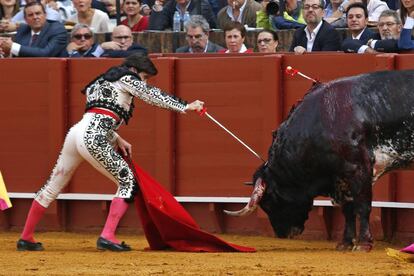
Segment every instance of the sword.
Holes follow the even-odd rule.
[[[246,148],[258,158],[262,160],[264,162],[266,162],[263,158],[252,149],[245,143],[229,130],[219,122],[207,112],[207,108],[204,108],[199,112],[200,116],[206,115],[209,119],[219,126],[234,138],[241,144]]]

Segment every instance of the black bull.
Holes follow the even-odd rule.
[[[225,211],[233,215],[244,215],[254,210],[258,203],[267,214],[277,237],[290,237],[301,233],[316,196],[329,196],[338,204],[342,206],[342,211],[345,217],[345,227],[342,240],[336,247],[341,250],[352,249],[371,250],[373,241],[369,226],[369,216],[371,211],[372,193],[372,185],[379,176],[394,169],[409,168],[414,159],[414,71],[390,71],[372,73],[340,79],[312,87],[301,102],[296,106],[274,134],[273,142],[268,153],[268,162],[262,165],[255,173],[253,179],[255,185],[250,201],[243,210],[233,212]],[[356,221],[358,215],[360,222],[359,237],[357,240]]]

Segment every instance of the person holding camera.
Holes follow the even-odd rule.
[[[270,30],[274,30],[273,26],[272,25],[272,18],[279,15],[279,5],[277,1],[275,0],[265,0],[261,1],[262,9],[257,12],[256,15],[256,27],[265,29]]]

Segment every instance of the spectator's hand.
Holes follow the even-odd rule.
[[[2,19],[1,21],[0,19],[0,32],[11,32],[16,31],[17,27],[17,24],[10,21],[11,20],[6,19]]]
[[[409,15],[409,17],[414,18],[414,10],[412,10]]]
[[[84,45],[80,44],[82,45],[79,45],[74,42],[70,42],[67,46],[66,49],[68,53],[72,52],[73,51],[77,51]]]
[[[193,102],[189,104],[188,103],[186,110],[194,110],[200,112],[201,112],[203,108],[204,102],[200,101],[201,100],[197,100]]]
[[[11,38],[9,37],[0,37],[0,46],[3,56],[8,56],[10,53],[11,47],[13,42]]]
[[[105,42],[100,45],[104,50],[120,50],[122,49],[120,44],[116,42],[112,41],[108,42]]]
[[[116,141],[117,144],[116,145],[117,148],[120,149],[123,155],[126,156],[132,157],[132,145],[125,140],[120,136],[119,135]]]
[[[374,54],[379,53],[377,51],[369,47],[365,50],[364,54],[365,53]]]
[[[294,49],[294,53],[297,54],[303,54],[307,51],[306,50],[304,47],[300,46],[296,46]]]
[[[47,1],[47,6],[57,11],[59,11],[59,9],[58,5],[56,1],[50,0],[51,1]]]

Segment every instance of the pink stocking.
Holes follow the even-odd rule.
[[[401,248],[401,252],[409,253],[414,254],[414,243],[402,249]]]
[[[128,205],[123,198],[119,198],[115,197],[112,201],[107,219],[103,230],[100,236],[114,243],[120,244],[120,242],[116,239],[115,234],[118,224],[120,220],[128,209]]]
[[[42,217],[46,209],[46,208],[41,205],[35,200],[33,200],[30,210],[27,217],[25,225],[23,231],[21,235],[21,239],[31,242],[35,242],[33,236],[35,229],[36,226]]]

